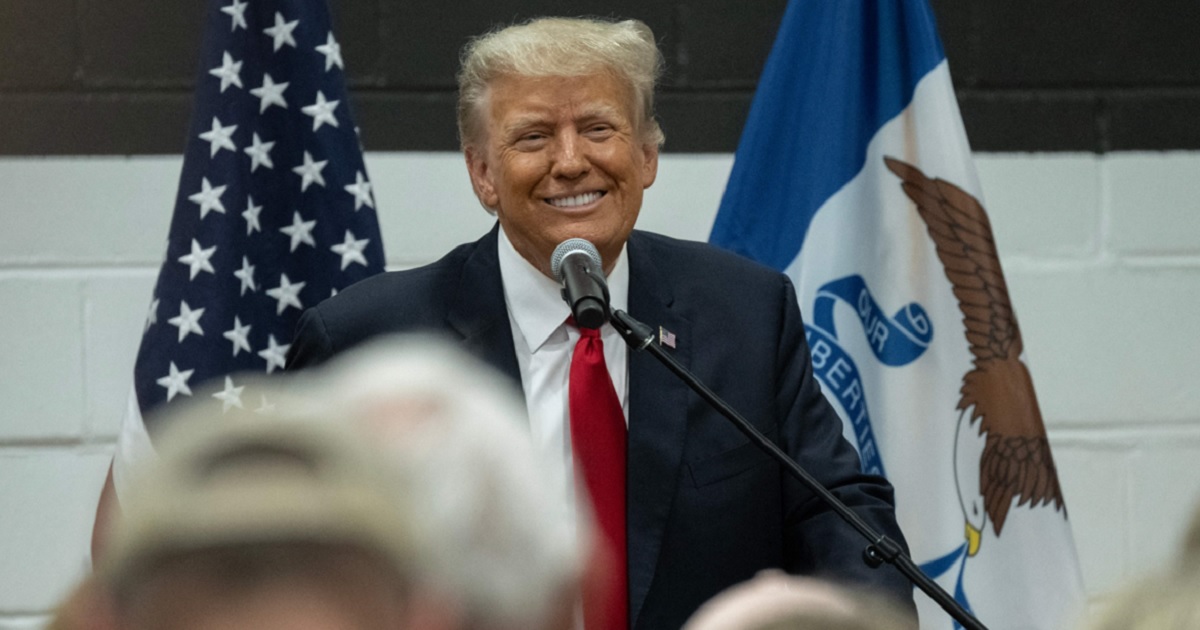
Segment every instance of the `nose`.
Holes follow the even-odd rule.
[[[590,167],[586,154],[585,140],[572,130],[559,135],[554,156],[554,160],[551,174],[556,177],[567,179],[577,179],[587,173]]]

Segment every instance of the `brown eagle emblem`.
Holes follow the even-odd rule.
[[[1023,344],[1000,265],[988,217],[978,199],[943,179],[931,179],[916,167],[892,158],[883,158],[888,168],[903,181],[902,187],[924,221],[962,312],[966,338],[974,357],[973,368],[964,375],[960,392],[958,433],[955,452],[956,479],[965,520],[969,555],[974,555],[979,549],[982,531],[989,518],[998,537],[1015,498],[1018,506],[1028,504],[1031,508],[1053,502],[1056,510],[1067,514],[1029,371],[1021,359]]]

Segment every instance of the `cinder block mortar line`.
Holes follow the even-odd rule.
[[[1107,443],[1148,443],[1168,439],[1174,442],[1179,441],[1200,444],[1200,418],[1140,422],[1134,427],[1130,422],[1104,421],[1085,423],[1067,423],[1059,424],[1051,420],[1047,420],[1047,431],[1049,439],[1056,444],[1079,446],[1103,445]]]
[[[48,611],[0,611],[0,629],[13,628],[41,628],[50,622]]]
[[[94,263],[81,263],[77,261],[45,260],[11,261],[0,261],[0,280],[7,279],[76,279],[83,275],[89,278],[126,278],[131,275],[144,276],[156,275],[160,267],[160,263],[125,262],[111,263],[98,261]]]
[[[0,439],[0,457],[11,456],[39,456],[56,451],[68,453],[91,454],[109,451],[115,446],[115,438],[102,436],[81,436],[75,437],[15,438],[6,438]]]
[[[1175,270],[1185,270],[1200,269],[1200,253],[1192,254],[1168,255],[1147,255],[1131,254],[1127,252],[1116,257],[1122,266],[1137,270],[1150,269]],[[1197,248],[1200,250],[1200,243]]]
[[[80,332],[81,346],[79,350],[79,368],[82,372],[81,379],[83,390],[83,396],[86,408],[83,415],[79,420],[79,427],[82,438],[86,440],[93,435],[91,416],[92,385],[88,368],[89,362],[89,338],[92,327],[92,302],[89,291],[81,287],[80,304],[81,313],[80,322]]]
[[[1099,245],[1098,249],[1100,260],[1112,262],[1116,256],[1110,251],[1111,243],[1112,215],[1113,211],[1111,166],[1107,160],[1101,160],[1098,166],[1099,204],[1098,218],[1099,222]]]

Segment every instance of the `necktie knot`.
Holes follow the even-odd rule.
[[[578,326],[572,314],[566,318],[566,324],[579,330],[582,337],[589,338],[600,338],[600,332],[599,328],[589,328]]]

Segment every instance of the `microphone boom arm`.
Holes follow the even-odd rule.
[[[653,329],[619,309],[611,312],[611,323],[628,345],[636,351],[647,351],[662,363],[702,398],[728,419],[746,436],[787,470],[790,474],[823,500],[836,514],[849,524],[869,542],[863,553],[863,561],[873,569],[885,562],[893,565],[916,586],[937,603],[954,619],[965,628],[971,630],[988,630],[984,625],[922,571],[894,540],[875,531],[854,512],[790,457],[655,342]]]

